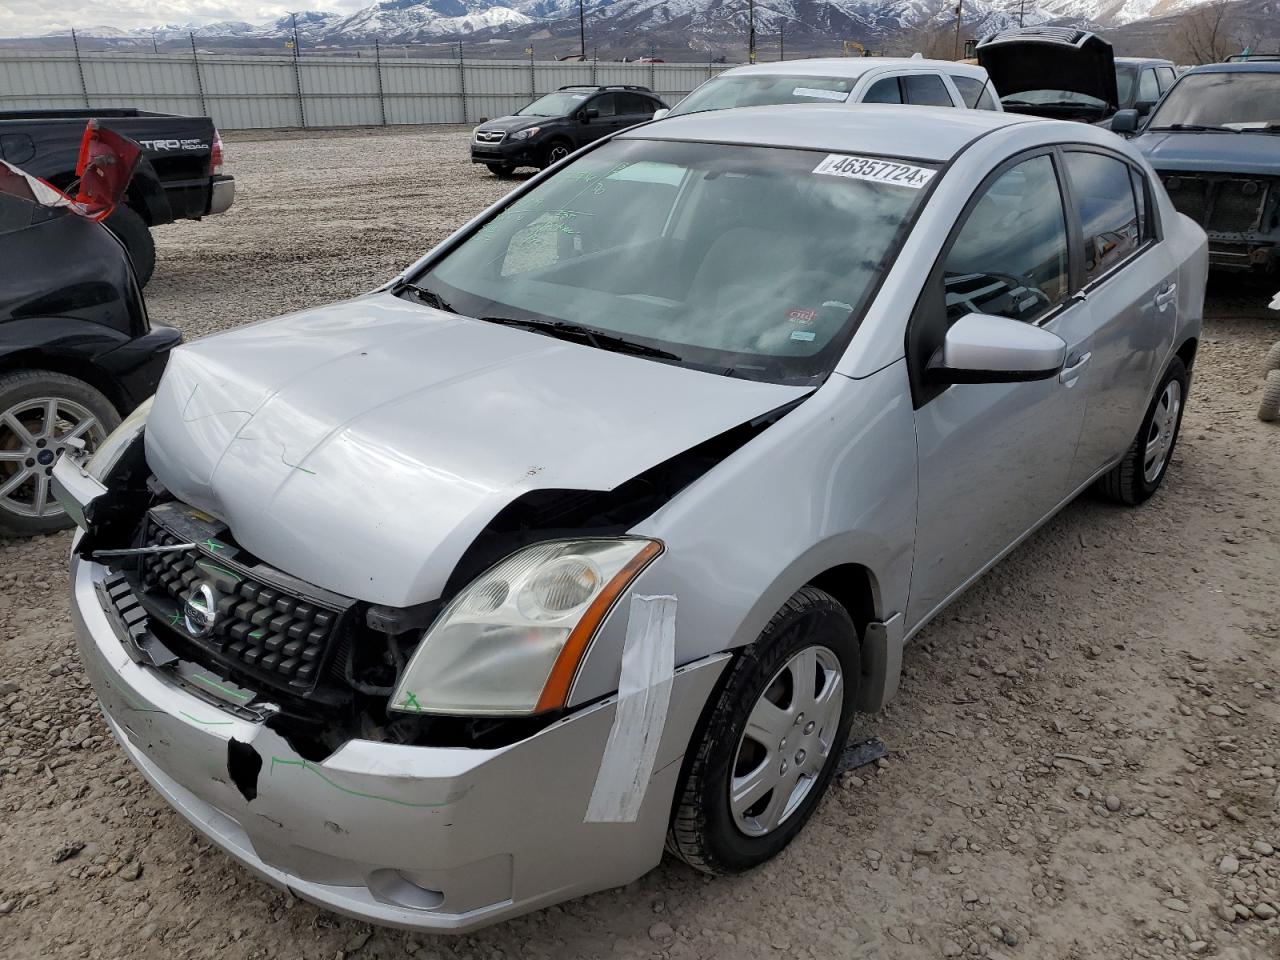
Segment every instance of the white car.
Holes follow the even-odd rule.
[[[835,102],[854,104],[870,103],[965,108],[999,111],[1003,109],[984,68],[957,62],[915,58],[835,58],[799,60],[746,66],[730,69],[703,83],[670,111],[658,111],[653,119],[736,107]]]

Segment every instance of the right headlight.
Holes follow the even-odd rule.
[[[399,712],[474,715],[527,715],[563,707],[578,666],[594,634],[621,593],[662,549],[659,542],[635,538],[554,541],[536,544],[515,553],[475,580],[449,604],[414,651],[388,707]]]
[[[131,413],[118,426],[98,447],[85,465],[85,473],[103,483],[120,458],[136,440],[142,432],[153,403],[154,397],[148,397]]]

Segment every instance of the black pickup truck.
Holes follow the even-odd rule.
[[[149,228],[182,219],[197,219],[225,212],[234,198],[234,179],[222,173],[222,143],[211,119],[155,113],[132,109],[96,109],[0,111],[0,158],[61,189],[69,188],[74,179],[80,145],[88,119],[97,119],[103,126],[139,143],[144,153],[123,204],[105,222],[128,249],[140,285],[148,282],[155,265],[155,247]]]

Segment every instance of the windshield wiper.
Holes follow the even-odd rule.
[[[1227,127],[1193,124],[1176,123],[1162,126],[1154,126],[1147,129],[1150,131],[1170,131],[1193,132],[1217,132],[1238,133],[1242,131]]]
[[[602,350],[679,362],[683,359],[678,355],[662,349],[566,321],[547,321],[494,316],[485,316],[477,319],[494,324],[515,327],[563,339],[579,341]]]
[[[447,312],[454,313],[458,312],[436,292],[411,282],[405,281],[394,287],[391,292],[397,296],[405,292],[411,292],[417,299],[432,307]]]

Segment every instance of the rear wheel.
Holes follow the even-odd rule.
[[[827,789],[852,721],[855,687],[860,670],[858,636],[848,613],[832,596],[808,586],[795,594],[771,621],[758,640],[736,658],[689,751],[668,837],[668,848],[697,869],[714,874],[738,873],[764,862],[784,848],[804,826]]]
[[[50,532],[70,526],[71,521],[51,494],[50,483],[54,461],[68,448],[68,440],[79,439],[92,452],[120,422],[115,408],[102,394],[79,379],[48,371],[23,371],[0,377],[0,532],[10,535],[28,535]]]
[[[502,178],[508,178],[514,173],[515,165],[508,163],[487,163],[485,167],[495,176]]]
[[[137,212],[126,206],[120,205],[104,221],[105,225],[121,241],[130,257],[139,286],[146,286],[154,272],[156,257],[154,239],[147,224]]]
[[[1175,357],[1163,377],[1137,436],[1122,461],[1098,481],[1097,487],[1105,497],[1127,505],[1135,505],[1144,502],[1158,489],[1167,471],[1176,443],[1189,382],[1189,376],[1181,359]]]
[[[1280,368],[1269,371],[1264,382],[1263,392],[1258,413],[1259,419],[1268,422],[1274,421],[1280,418]]]

